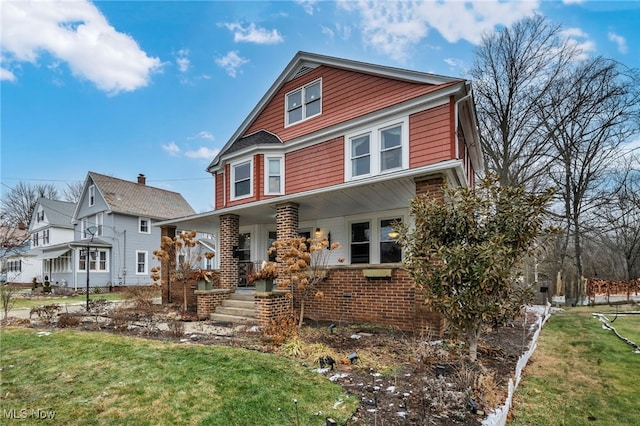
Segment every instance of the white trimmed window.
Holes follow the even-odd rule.
[[[408,168],[408,122],[406,118],[391,122],[388,122],[376,127],[363,129],[361,131],[346,135],[345,155],[347,162],[345,169],[345,180],[349,180],[372,176]]]
[[[396,223],[402,222],[402,218],[397,218],[393,219],[382,219],[380,222],[380,230],[379,234],[380,246],[380,263],[398,263],[402,261],[402,250],[397,241],[398,235],[392,226]]]
[[[265,187],[264,192],[268,195],[280,195],[284,193],[284,157],[280,155],[278,156],[265,156]]]
[[[96,215],[96,228],[97,226],[96,232],[96,236],[102,236],[103,234],[103,229],[104,215],[103,213],[99,213],[97,214]]]
[[[150,223],[150,219],[140,217],[139,220],[139,233],[150,234],[151,232]]]
[[[91,249],[89,253],[89,263],[90,271],[103,272],[108,272],[108,252],[105,250],[101,250]],[[79,257],[78,270],[81,271],[86,271],[86,266],[87,254],[86,249],[81,249]]]
[[[88,193],[88,204],[90,207],[95,205],[95,187],[96,186],[92,185],[88,188],[89,195]]]
[[[321,114],[322,106],[321,100],[322,87],[320,79],[306,85],[286,94],[285,99],[285,127]]]
[[[231,174],[232,188],[231,200],[248,197],[253,195],[253,181],[252,177],[253,173],[253,161],[251,160],[242,162],[231,165]]]
[[[148,257],[148,253],[145,251],[136,251],[136,274],[139,275],[145,275],[148,273],[147,268],[148,263],[147,261]]]

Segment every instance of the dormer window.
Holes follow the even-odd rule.
[[[288,126],[315,116],[321,114],[321,80],[317,80],[313,82],[286,94],[286,103],[285,107],[286,111],[285,121],[285,125]]]
[[[89,207],[94,206],[95,204],[95,186],[93,185],[91,185],[88,190],[88,203]]]

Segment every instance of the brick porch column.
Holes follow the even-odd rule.
[[[220,216],[220,284],[221,288],[226,289],[235,290],[239,280],[239,272],[238,259],[233,257],[233,247],[239,245],[239,216],[231,214]]]
[[[298,203],[289,202],[276,205],[277,239],[279,240],[283,240],[297,237],[299,229],[299,217],[298,213],[299,207]]]
[[[171,283],[169,282],[170,272],[170,268],[169,261],[165,260],[160,260],[161,266],[161,280],[162,300],[162,304],[172,303],[173,293],[172,295]],[[176,236],[176,226],[161,226],[161,239],[159,247],[161,247],[163,237],[168,237],[172,239]],[[171,248],[171,253],[169,253],[171,259],[175,259],[175,250],[173,246]]]
[[[415,179],[415,186],[416,196],[428,193],[432,194],[442,200],[444,195],[443,188],[446,182],[446,178],[442,175],[436,175],[434,176],[421,177]]]

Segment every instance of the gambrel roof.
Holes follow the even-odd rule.
[[[178,218],[195,214],[195,212],[181,194],[163,189],[148,186],[144,183],[133,182],[89,171],[83,192],[85,194],[89,185],[94,184],[97,190],[104,200],[110,210],[115,213],[136,216],[142,216],[157,219],[167,219]],[[78,207],[73,217],[77,217]]]

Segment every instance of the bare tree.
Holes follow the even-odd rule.
[[[538,116],[548,139],[552,142],[553,152],[549,174],[557,187],[562,203],[560,216],[564,219],[566,229],[563,257],[567,255],[569,241],[573,244],[573,260],[578,278],[583,276],[583,235],[587,210],[596,204],[596,195],[605,183],[612,165],[619,161],[618,146],[638,131],[639,98],[636,86],[639,82],[632,72],[627,72],[616,62],[599,57],[584,61],[569,69],[563,79],[555,82],[544,96],[543,102],[538,103]]]
[[[74,181],[66,184],[67,186],[64,190],[63,196],[65,201],[77,203],[80,199],[84,185],[84,181]]]
[[[29,226],[33,212],[39,198],[43,197],[51,199],[58,199],[58,195],[56,187],[52,184],[40,184],[33,186],[27,184],[23,182],[19,182],[5,197],[2,201],[2,205],[0,209],[0,213],[8,225],[15,227],[22,223],[27,227]]]
[[[598,250],[599,258],[604,250],[608,251],[615,260],[618,266],[622,266],[622,276],[611,276],[606,278],[634,279],[640,277],[640,171],[638,159],[631,158],[625,163],[625,167],[612,178],[612,191],[603,191],[598,195],[603,201],[594,211],[595,217],[601,221],[596,237],[602,249]],[[620,262],[621,258],[625,262]]]
[[[534,16],[518,21],[512,26],[484,36],[482,43],[475,51],[474,63],[471,73],[474,80],[474,91],[479,119],[480,135],[488,170],[497,174],[501,184],[517,186],[524,184],[533,188],[541,186],[540,181],[544,175],[544,165],[547,159],[550,146],[545,134],[540,132],[540,125],[546,118],[537,111],[545,111],[538,104],[556,84],[566,66],[576,58],[577,51],[561,34],[561,27],[552,25],[543,16]]]

